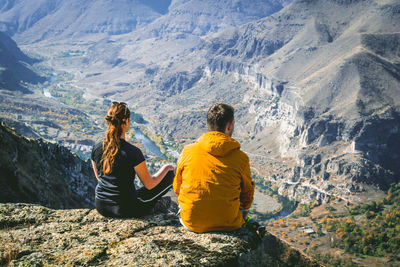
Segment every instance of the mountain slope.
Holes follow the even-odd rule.
[[[13,91],[21,91],[26,93],[29,92],[22,84],[21,82],[36,83],[44,81],[44,79],[31,70],[29,64],[34,62],[34,60],[25,55],[18,47],[16,43],[4,33],[0,32],[0,89],[3,89]]]
[[[167,95],[174,95],[167,101],[175,105],[166,105],[165,115],[156,115],[155,131],[166,135],[187,136],[198,134],[202,126],[199,119],[211,103],[222,101],[234,104],[237,111],[238,126],[236,130],[237,138],[244,140],[244,147],[257,163],[256,168],[273,182],[280,186],[282,192],[300,201],[316,200],[326,202],[334,196],[338,196],[348,201],[359,201],[353,193],[371,192],[370,184],[384,189],[400,175],[400,169],[397,162],[400,157],[400,42],[400,7],[398,1],[361,1],[311,0],[307,1],[297,1],[269,17],[205,38],[205,44],[191,53],[179,63],[167,69],[154,79],[159,90]],[[170,81],[179,81],[181,90],[173,90]],[[151,109],[144,109],[143,113],[151,113]],[[194,81],[189,77],[197,77]]]
[[[129,32],[136,28],[146,24],[152,21],[161,15],[159,12],[165,12],[166,7],[165,4],[157,4],[153,2],[146,3],[146,1],[134,0],[120,0],[116,1],[94,0],[87,1],[71,0],[73,1],[51,0],[30,1],[24,0],[10,1],[6,0],[0,4],[0,12],[1,16],[0,25],[0,29],[15,37],[17,40],[29,43],[49,38],[62,38],[81,37],[86,35],[103,33],[108,34],[119,34]]]
[[[213,1],[205,0],[201,1],[185,0],[162,1],[125,0],[111,1],[97,0],[83,1],[42,0],[33,2],[25,0],[11,1],[7,0],[0,3],[0,29],[26,43],[57,37],[62,38],[81,37],[86,35],[103,33],[110,34],[121,34],[133,31],[154,21],[153,25],[144,31],[154,36],[164,35],[171,32],[188,33],[198,35],[202,35],[232,26],[237,26],[250,21],[264,17],[279,10],[291,0],[224,1]]]
[[[0,152],[0,184],[2,189],[0,195],[0,202],[23,202],[40,204],[54,208],[81,208],[94,206],[94,189],[96,184],[96,180],[89,163],[81,160],[77,157],[69,152],[66,148],[39,140],[25,138],[18,135],[2,123],[0,126],[0,144],[2,148]]]
[[[286,1],[267,0],[247,1],[211,1],[205,0],[201,1],[189,0],[190,1],[174,0],[169,8],[169,12],[152,23],[141,31],[147,32],[157,37],[172,33],[187,34],[202,36],[210,33],[214,33],[226,28],[238,26],[267,16],[282,9]]]
[[[150,83],[157,74],[170,67],[204,44],[204,36],[231,27],[235,27],[267,16],[279,10],[291,1],[272,0],[242,1],[190,1],[176,0],[171,2],[166,13],[159,16],[153,20],[144,23],[128,32],[123,31],[118,35],[107,35],[108,31],[90,32],[84,33],[81,29],[92,29],[97,22],[96,17],[87,17],[85,21],[80,22],[79,27],[73,31],[72,35],[68,34],[69,28],[74,29],[76,25],[66,21],[62,22],[69,25],[65,30],[61,29],[57,32],[51,33],[52,29],[61,26],[48,23],[50,27],[42,26],[40,32],[38,28],[37,36],[41,36],[49,30],[49,35],[40,38],[41,42],[25,46],[29,47],[39,47],[39,52],[49,57],[53,67],[62,69],[79,74],[79,86],[86,88],[95,95],[121,97],[128,91],[133,92],[139,96],[157,97],[157,92],[142,89]],[[16,38],[24,43],[35,42],[35,38],[27,38],[29,31],[17,33]],[[60,53],[69,52],[69,47],[73,50],[79,50],[83,54],[72,57],[59,57]],[[91,7],[88,3],[84,7],[85,15]],[[140,9],[140,5],[132,2],[132,7]],[[103,18],[112,17],[113,13],[106,13]],[[51,41],[54,36],[58,39],[57,44]],[[136,95],[129,95],[130,99],[137,98]],[[188,77],[194,82],[197,77]],[[49,20],[55,14],[49,13]],[[180,91],[179,85],[172,85]],[[104,12],[105,6],[98,8]],[[72,5],[70,13],[76,8]],[[93,4],[101,1],[89,1]]]

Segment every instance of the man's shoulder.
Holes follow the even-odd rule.
[[[237,168],[238,167],[241,169],[246,168],[250,165],[250,161],[248,155],[243,151],[239,149],[238,149],[234,151],[232,156],[234,157]]]
[[[249,158],[247,154],[239,148],[238,149],[234,151],[235,155],[235,157],[241,158],[240,159],[245,161],[249,161]]]
[[[199,145],[195,142],[196,143],[190,143],[185,145],[183,149],[183,151],[188,151],[194,149]]]
[[[179,157],[180,161],[184,160],[185,158],[189,157],[194,154],[198,147],[198,143],[194,142],[196,143],[192,143],[185,145]]]

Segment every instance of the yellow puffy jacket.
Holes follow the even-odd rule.
[[[173,184],[174,191],[178,197],[178,201],[181,208],[181,218],[185,226],[191,230],[199,233],[213,231],[228,231],[240,228],[245,222],[239,209],[249,209],[253,201],[254,189],[254,183],[251,177],[249,159],[247,155],[240,149],[240,145],[237,141],[221,132],[214,131],[203,134],[194,144],[186,145],[178,160],[176,174]]]

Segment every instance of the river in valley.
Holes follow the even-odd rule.
[[[137,139],[142,143],[146,150],[147,150],[153,154],[155,156],[165,159],[165,157],[158,146],[151,140],[145,135],[141,132],[139,128],[135,127],[134,126],[135,134],[135,138]]]

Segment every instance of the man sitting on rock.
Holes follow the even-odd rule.
[[[247,155],[240,149],[240,144],[231,137],[234,130],[234,108],[225,104],[215,104],[209,110],[207,116],[207,124],[209,131],[201,136],[195,143],[186,145],[178,160],[176,174],[173,185],[181,209],[180,218],[182,225],[192,231],[200,233],[214,231],[227,231],[234,230],[249,224],[247,214],[253,200],[254,188],[254,183],[251,177],[249,159]]]

